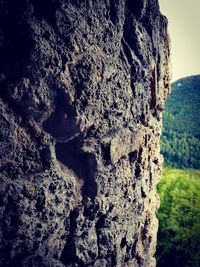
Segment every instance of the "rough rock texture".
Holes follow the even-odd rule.
[[[161,159],[159,153],[159,141],[161,129],[161,112],[168,93],[169,81],[168,59],[169,55],[168,37],[166,30],[167,20],[160,13],[157,0],[19,0],[0,0],[0,143],[1,172],[0,181],[0,266],[44,267],[69,266],[124,267],[155,266],[154,254],[156,243],[157,222],[155,212],[158,206],[158,199],[156,195],[156,185],[159,179]]]

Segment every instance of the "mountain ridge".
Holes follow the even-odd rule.
[[[171,94],[166,102],[165,109],[163,113],[163,133],[161,139],[161,152],[164,156],[166,166],[171,166],[185,168],[200,168],[200,110],[199,106],[200,100],[200,75],[193,75],[186,77],[181,78],[171,84]]]

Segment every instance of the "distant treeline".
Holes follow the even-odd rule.
[[[163,133],[161,139],[161,152],[164,156],[165,160],[165,166],[168,166],[184,168],[193,168],[200,169],[200,75],[197,75],[181,79],[172,84],[172,92],[168,99],[166,103],[165,110],[163,114]]]

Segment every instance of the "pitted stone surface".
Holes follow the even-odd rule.
[[[167,32],[167,19],[159,13],[158,0],[115,0],[41,0],[23,0],[19,1],[7,0],[0,0],[0,146],[0,266],[5,267],[77,267],[81,266],[110,267],[155,267],[154,255],[156,244],[157,222],[155,214],[159,203],[156,193],[156,185],[159,179],[162,160],[159,150],[163,106],[169,92],[169,42]]]

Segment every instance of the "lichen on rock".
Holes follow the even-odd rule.
[[[155,215],[159,202],[156,193],[156,185],[159,179],[162,161],[159,142],[161,132],[162,110],[169,91],[169,42],[167,32],[167,20],[160,12],[157,0],[142,0],[136,1],[126,0],[66,0],[24,0],[18,1],[0,0],[0,122],[1,128],[0,173],[0,266],[13,266],[54,267],[58,266],[147,267],[155,267],[154,255],[156,246],[157,220]]]

